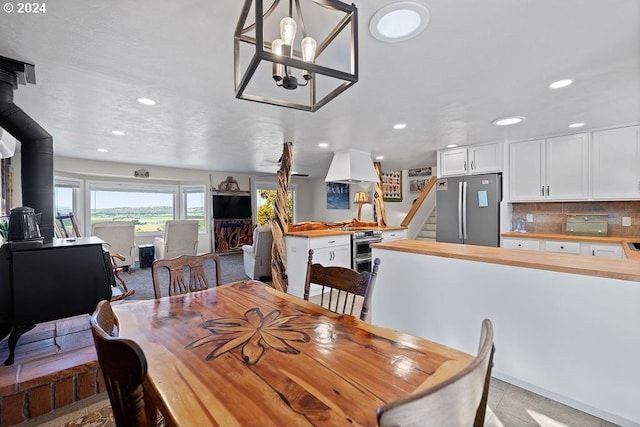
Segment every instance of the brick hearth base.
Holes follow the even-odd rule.
[[[91,335],[88,315],[84,315],[41,324],[21,337],[16,348],[15,363],[10,366],[0,365],[0,427],[14,425],[95,395],[105,390]],[[8,357],[8,343],[6,339],[0,345],[0,364]]]

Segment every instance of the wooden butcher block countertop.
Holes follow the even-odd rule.
[[[618,259],[594,257],[589,256],[503,248],[410,240],[406,239],[372,244],[372,248],[397,251],[482,262],[578,274],[627,280],[640,282],[640,259]]]
[[[285,233],[285,235],[290,236],[304,237],[305,238],[322,237],[340,235],[351,235],[354,231],[363,230],[374,230],[387,231],[402,230],[405,228],[400,226],[394,227],[382,227],[374,226],[372,227],[357,227],[349,230],[335,229],[309,230],[290,232]]]

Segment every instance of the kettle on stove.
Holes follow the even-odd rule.
[[[41,214],[36,214],[33,208],[24,206],[11,209],[9,218],[8,239],[10,241],[16,241],[42,239],[38,223]]]

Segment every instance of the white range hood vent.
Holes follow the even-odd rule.
[[[335,152],[325,180],[325,182],[353,183],[368,182],[378,183],[379,178],[372,161],[371,153],[353,149],[343,149]]]

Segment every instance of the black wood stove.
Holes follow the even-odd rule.
[[[108,252],[103,251],[102,240],[95,237],[71,239],[55,239],[38,247],[20,246],[5,244],[0,248],[0,339],[4,339],[8,334],[9,356],[4,365],[9,365],[14,362],[15,348],[19,337],[39,323],[80,315],[92,313],[99,301],[110,299],[112,286],[115,282]]]

